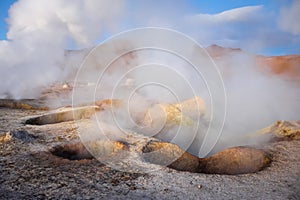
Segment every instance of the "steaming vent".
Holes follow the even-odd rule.
[[[90,118],[98,109],[98,107],[96,106],[84,106],[86,107],[71,108],[71,107],[59,109],[50,113],[35,117],[26,120],[24,124],[36,125],[40,125],[53,124],[71,121],[75,120],[86,119]]]
[[[73,160],[81,160],[86,159],[90,160],[95,158],[94,157],[90,152],[91,148],[93,154],[97,154],[97,156],[100,156],[104,158],[114,156],[112,155],[121,150],[126,149],[128,148],[126,144],[122,142],[116,141],[107,141],[101,140],[103,141],[96,141],[88,142],[84,144],[80,142],[73,143],[61,145],[56,146],[49,150],[53,155],[60,157],[64,159]]]
[[[79,143],[68,144],[56,146],[52,149],[50,151],[53,155],[66,159],[73,160],[92,159],[94,158],[87,150],[82,143],[78,142]]]

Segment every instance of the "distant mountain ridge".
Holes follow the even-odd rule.
[[[300,55],[294,55],[272,56],[265,56],[253,54],[246,52],[239,48],[226,48],[221,46],[215,45],[211,45],[206,48],[207,52],[214,58],[227,57],[237,54],[244,54],[248,55],[253,56],[255,60],[258,67],[262,67],[266,70],[273,74],[281,75],[285,76],[294,80],[300,80]]]
[[[255,64],[260,70],[266,71],[272,74],[277,75],[284,76],[289,79],[298,80],[300,81],[300,54],[296,55],[271,56],[266,56],[254,54],[245,51],[239,48],[231,48],[219,46],[214,44],[205,48],[209,54],[213,59],[220,59],[225,58],[230,59],[235,55],[245,55],[250,56],[254,58]],[[88,49],[76,50],[66,50],[65,53],[66,63],[65,63],[67,67],[74,64],[74,62],[81,62],[88,54],[93,48],[86,48]],[[75,74],[72,73],[71,77]]]

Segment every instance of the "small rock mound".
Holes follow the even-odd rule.
[[[2,142],[7,142],[13,139],[17,139],[21,141],[26,143],[31,142],[32,142],[38,137],[34,135],[29,133],[25,130],[12,130],[14,131],[10,131],[6,133],[6,135],[1,137],[0,140]]]
[[[89,118],[94,115],[98,108],[97,106],[83,106],[85,107],[81,107],[73,108],[71,107],[59,109],[55,111],[39,116],[31,118],[25,121],[25,124],[36,125],[41,125],[52,124],[70,121]]]
[[[271,128],[271,132],[275,134],[276,140],[291,140],[300,139],[300,121],[277,121]]]
[[[188,153],[175,144],[164,142],[160,142],[152,141],[154,142],[149,142],[142,150],[144,154],[143,157],[144,160],[150,163],[166,166],[176,170],[183,171],[198,172],[199,164],[199,158]]]
[[[215,154],[210,157],[206,158],[200,158],[200,166],[199,171],[203,173],[214,174],[227,174],[231,175],[240,174],[253,173],[261,170],[268,166],[271,162],[270,156],[261,150],[248,147],[232,147],[234,148],[229,148]]]
[[[177,170],[184,171],[203,173],[212,174],[224,174],[233,175],[238,174],[253,173],[261,170],[268,166],[271,162],[270,156],[261,150],[248,147],[235,147],[224,150],[207,158],[199,158],[186,152],[178,146],[174,144],[163,142],[150,142],[143,148],[143,153],[145,153],[144,160],[148,162],[169,167]]]

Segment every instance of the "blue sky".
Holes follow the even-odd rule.
[[[173,28],[186,33],[205,45],[216,44],[223,46],[241,48],[251,52],[267,55],[300,54],[300,35],[298,29],[293,28],[293,26],[300,26],[296,23],[292,24],[293,19],[298,17],[292,16],[283,17],[282,10],[286,9],[285,13],[289,14],[294,5],[292,0],[253,0],[249,1],[235,0],[228,0],[224,1],[216,0],[189,0],[176,2],[171,0],[159,1],[146,1],[128,0],[126,8],[127,10],[120,29],[117,29],[114,33],[131,28],[145,26],[159,26]],[[5,21],[8,16],[8,9],[16,0],[5,0],[0,2],[0,40],[7,40],[6,35],[8,26]],[[105,35],[100,36],[97,41],[101,40],[111,34],[104,30]],[[150,19],[151,23],[144,19]],[[136,13],[135,17],[132,13]]]
[[[3,0],[5,1],[0,1],[0,39],[6,39],[7,25],[5,21],[6,17],[7,19],[8,14],[8,10],[11,4],[12,4],[16,1],[14,0]]]
[[[191,4],[194,5],[195,11],[200,12],[212,14],[214,14],[225,11],[226,10],[247,6],[263,5],[269,8],[269,9],[273,9],[278,10],[279,6],[283,4],[283,1],[273,0],[226,0],[222,1],[218,0],[208,0],[210,1],[204,0],[194,0],[196,1],[191,1]],[[286,0],[287,3],[288,0]]]

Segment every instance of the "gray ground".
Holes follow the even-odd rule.
[[[0,136],[4,136],[8,131],[19,130],[27,130],[25,137],[14,135],[10,140],[0,141],[0,199],[42,199],[46,198],[65,199],[180,199],[300,199],[300,140],[280,141],[274,142],[265,146],[274,158],[271,166],[257,173],[241,175],[210,175],[176,171],[165,167],[157,167],[158,171],[150,173],[132,173],[116,171],[100,163],[96,160],[79,160],[73,161],[66,159],[62,159],[51,154],[48,150],[55,145],[66,143],[73,140],[78,140],[73,122],[67,122],[56,124],[39,126],[27,125],[22,124],[22,117],[38,114],[46,111],[38,111],[4,108],[0,108]]]

